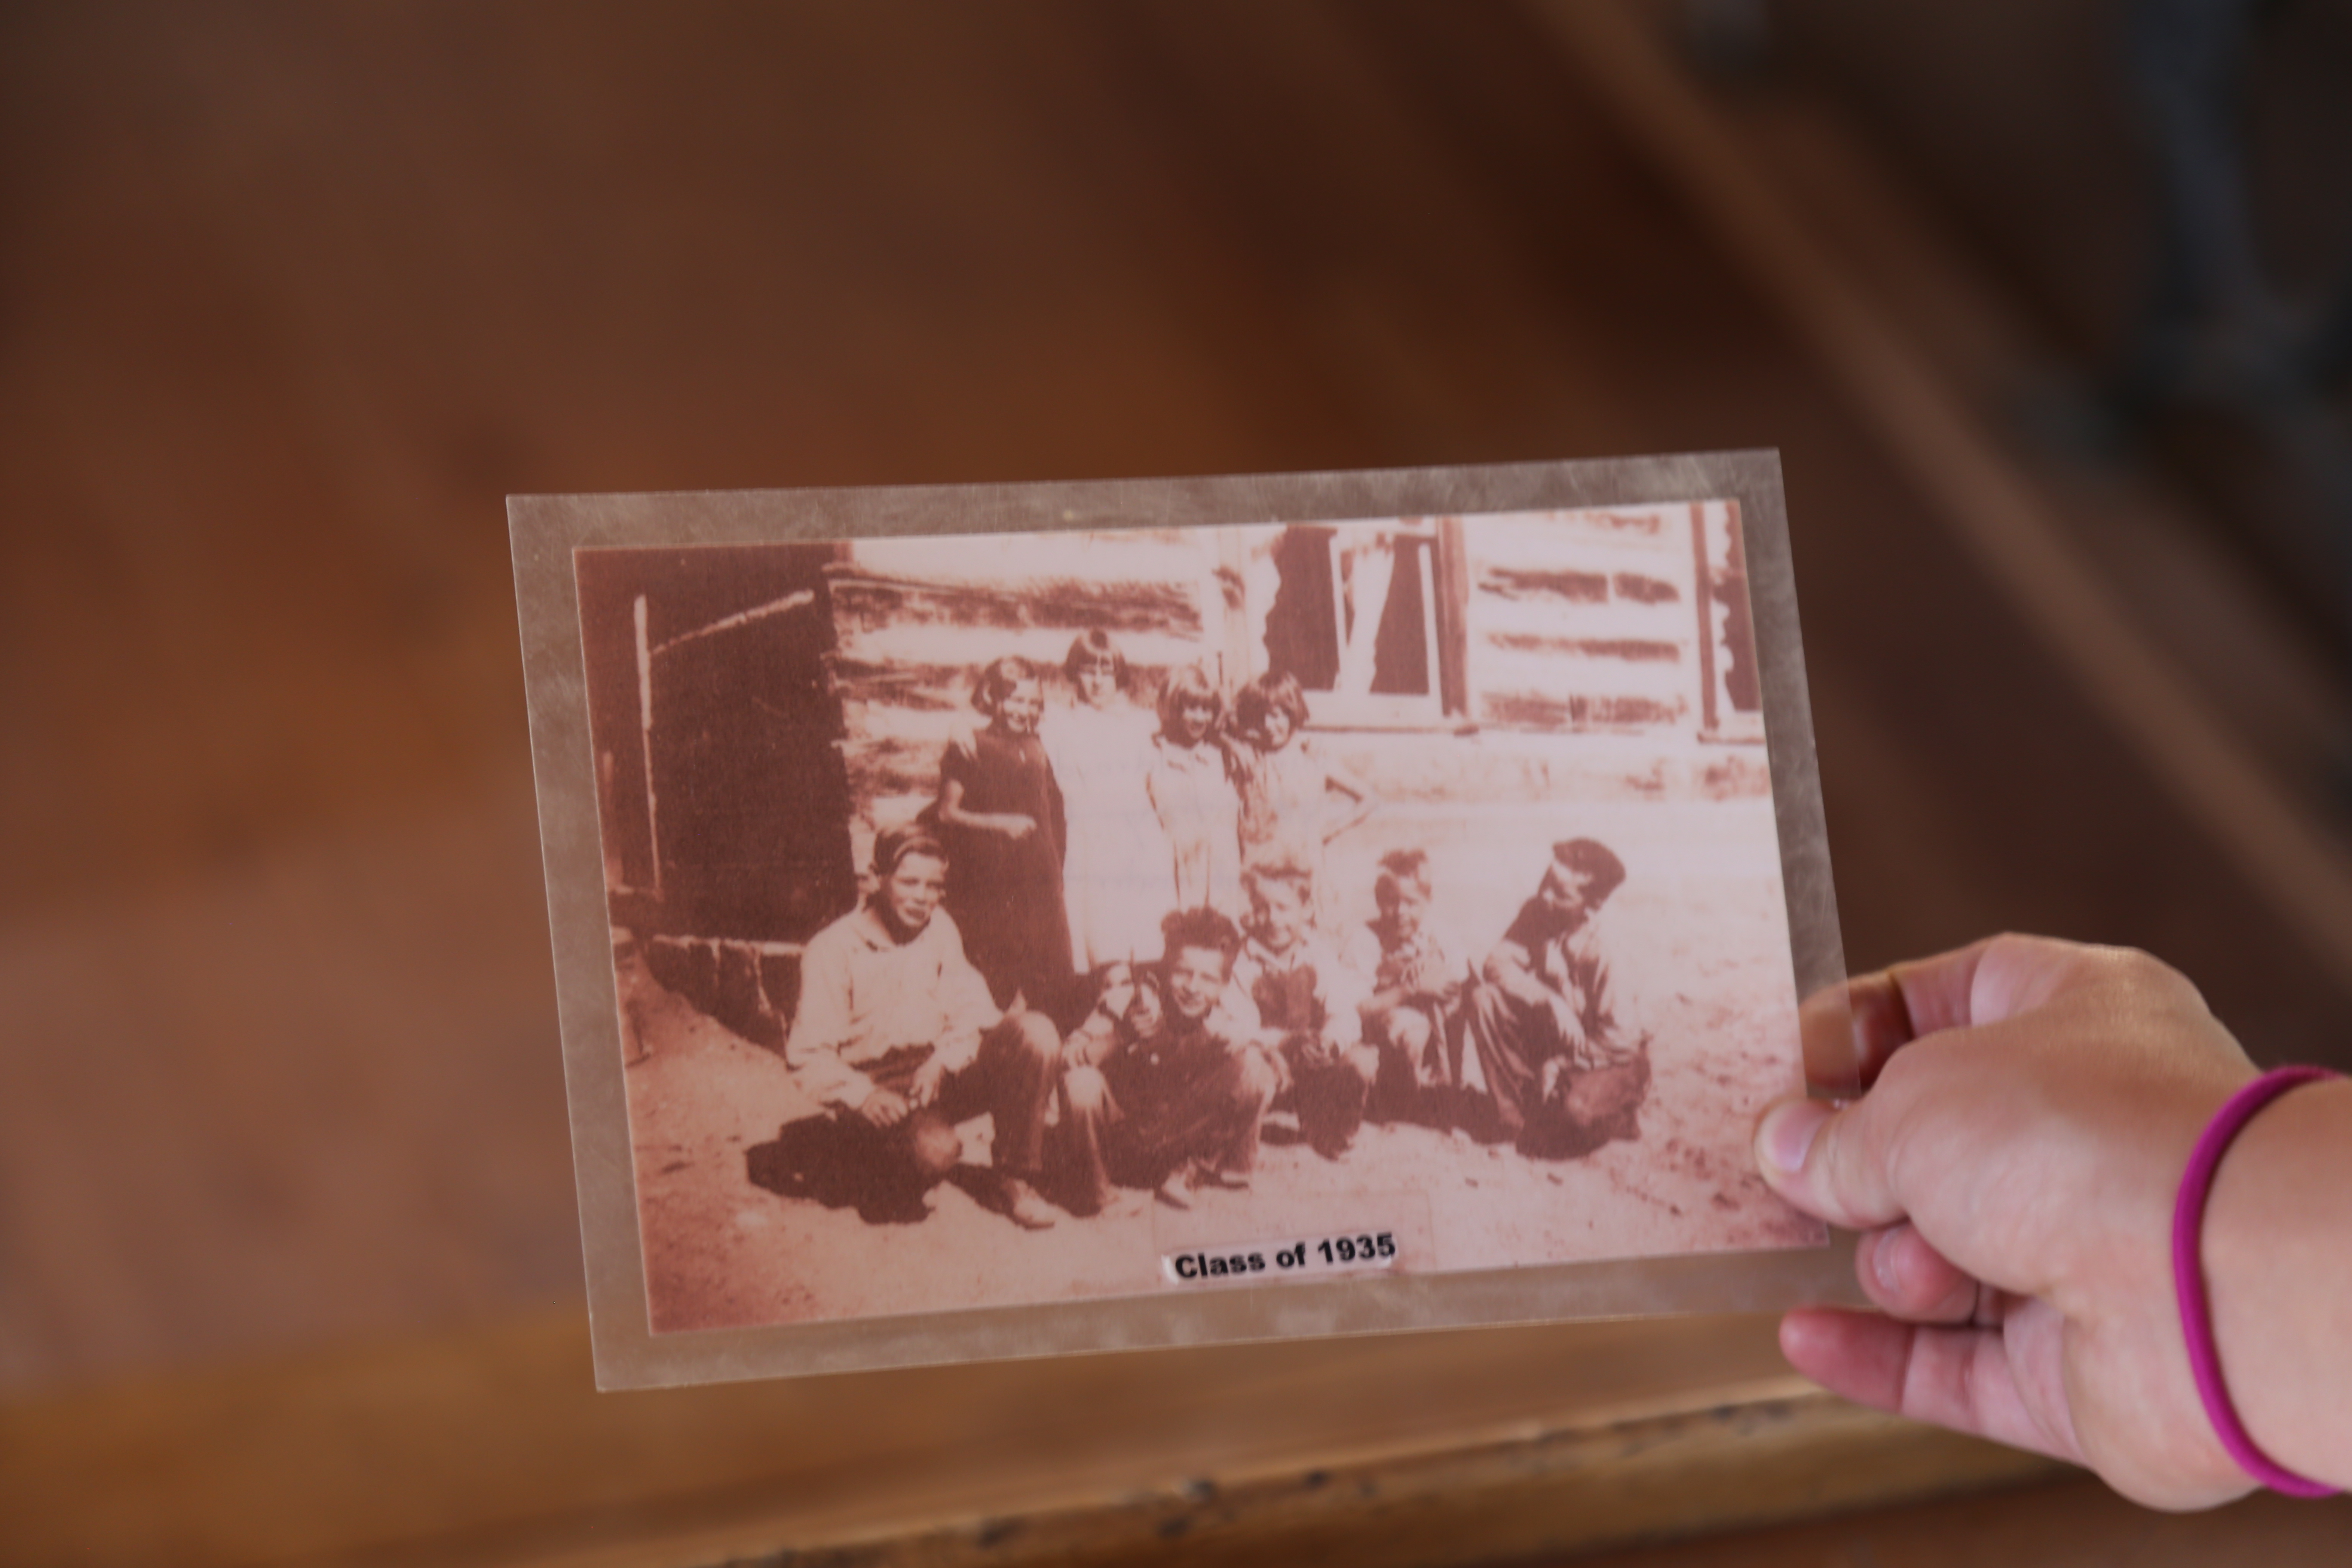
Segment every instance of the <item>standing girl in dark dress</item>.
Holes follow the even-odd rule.
[[[1030,1008],[1055,1016],[1067,1005],[1073,986],[1071,947],[1063,889],[1066,825],[1063,799],[1036,730],[1044,707],[1043,675],[1026,660],[1007,657],[985,665],[977,677],[973,704],[990,719],[987,727],[950,743],[943,758],[936,816],[950,858],[945,905],[961,934],[967,958],[987,981],[996,1004],[1004,1008],[1020,996]]]

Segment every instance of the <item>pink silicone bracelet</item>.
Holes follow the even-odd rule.
[[[2270,1489],[2291,1497],[2315,1498],[2335,1495],[2336,1489],[2300,1476],[2275,1464],[2255,1444],[2238,1417],[2223,1381],[2201,1264],[2201,1226],[2210,1188],[2221,1161],[2240,1131],[2267,1104],[2295,1087],[2339,1076],[2326,1068],[2291,1066],[2271,1071],[2247,1084],[2227,1101],[2207,1127],[2192,1152],[2179,1187],[2173,1227],[2173,1264],[2179,1313],[2193,1375],[2206,1411],[2224,1448],[2245,1471]]]

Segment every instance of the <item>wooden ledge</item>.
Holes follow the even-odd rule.
[[[623,1545],[534,1555],[529,1561],[570,1568],[635,1568],[660,1564],[845,1563],[938,1565],[1213,1563],[1238,1565],[1338,1562],[1363,1565],[1502,1563],[1783,1521],[2032,1478],[2051,1468],[2022,1457],[1926,1430],[1809,1392],[1780,1397],[1746,1396],[1704,1410],[1557,1427],[1527,1437],[1332,1468],[1296,1468],[1223,1487],[1205,1478],[1128,1497],[1105,1497],[1053,1507],[920,1521],[826,1538],[803,1535],[789,1518],[670,1533]]]
[[[191,1376],[0,1407],[0,1563],[527,1563],[604,1566],[823,1560],[926,1564],[1343,1559],[1357,1563],[1484,1562],[1768,1521],[2023,1479],[2049,1469],[2041,1462],[1860,1410],[1807,1388],[1779,1363],[1769,1320],[1722,1318],[1556,1326],[1093,1357],[619,1394],[593,1392],[585,1321],[567,1316],[284,1365]]]

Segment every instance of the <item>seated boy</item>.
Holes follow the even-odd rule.
[[[1363,980],[1310,927],[1313,906],[1312,873],[1296,860],[1278,854],[1254,861],[1244,870],[1244,889],[1249,910],[1244,944],[1233,970],[1235,987],[1249,997],[1258,1015],[1258,1042],[1272,1052],[1286,1079],[1278,1100],[1286,1098],[1309,1146],[1328,1160],[1345,1154],[1363,1120],[1367,1098],[1380,1073],[1380,1051],[1362,1041]]]
[[[834,1114],[874,1211],[897,1211],[912,1219],[928,1211],[929,1190],[961,1160],[957,1121],[985,1112],[993,1118],[992,1156],[1004,1214],[1026,1230],[1050,1227],[1055,1216],[1030,1184],[1041,1164],[1045,1121],[1059,1064],[1060,1037],[1042,1012],[1001,1013],[968,959],[954,921],[941,907],[949,867],[945,849],[926,827],[886,831],[875,841],[875,889],[859,907],[813,936],[803,953],[802,992],[786,1046],[787,1059],[803,1090]]]
[[[1536,895],[1524,904],[1463,999],[1463,1026],[1490,1090],[1482,1133],[1497,1140],[1543,1141],[1551,1135],[1538,1124],[1578,1077],[1611,1073],[1624,1102],[1604,1133],[1609,1137],[1639,1135],[1633,1114],[1648,1083],[1647,1036],[1628,1028],[1612,977],[1610,940],[1599,916],[1627,874],[1618,856],[1594,839],[1578,838],[1557,843]]]
[[[1114,1183],[1155,1189],[1162,1202],[1188,1207],[1187,1184],[1198,1181],[1231,1187],[1246,1187],[1256,1163],[1261,1120],[1280,1079],[1277,1068],[1248,1039],[1249,1025],[1224,1005],[1240,935],[1223,914],[1203,908],[1172,914],[1163,921],[1164,956],[1157,968],[1134,973],[1130,1000],[1118,1025],[1098,1038],[1088,1029],[1088,1049],[1062,1073],[1064,1157],[1070,1170],[1068,1206],[1076,1213],[1096,1214],[1111,1200]]]
[[[1463,1046],[1455,1015],[1467,973],[1449,957],[1427,921],[1433,885],[1426,851],[1406,847],[1382,857],[1374,889],[1378,918],[1354,929],[1343,956],[1355,972],[1370,977],[1372,991],[1359,1005],[1365,1041],[1380,1050],[1381,1079],[1376,1089],[1376,1110],[1404,1115],[1461,1086]]]

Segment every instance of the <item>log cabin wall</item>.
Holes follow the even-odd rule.
[[[1700,574],[1735,584],[1731,510],[1716,502],[1700,520],[1687,504],[1484,520],[1464,533],[1463,567],[1432,574],[1468,628],[1461,648],[1434,654],[1461,660],[1467,714],[1447,711],[1433,682],[1387,710],[1350,708],[1349,694],[1302,672],[1318,743],[1360,773],[1384,797],[1512,801],[1577,792],[1607,797],[1694,798],[1762,791],[1761,753],[1695,750],[1702,741],[1761,740],[1751,700],[1739,700],[1739,668],[1752,665],[1744,615],[1708,595],[1709,639],[1701,637]],[[1282,557],[1299,534],[1328,529],[1258,524],[1188,535],[1161,531],[1076,537],[1011,546],[1042,555],[1034,572],[1007,571],[1006,542],[992,538],[856,541],[828,575],[835,647],[830,660],[841,708],[856,861],[863,866],[877,829],[911,818],[935,795],[940,755],[955,734],[980,721],[971,703],[974,672],[991,659],[1014,654],[1057,671],[1076,635],[1098,627],[1117,638],[1130,665],[1129,698],[1148,710],[1170,669],[1206,662],[1229,691],[1276,662],[1286,593]],[[1430,731],[1475,740],[1475,751],[1427,745]],[[1695,525],[1717,563],[1702,567]],[[1056,677],[1048,702],[1070,700]]]
[[[1201,660],[1219,668],[1224,601],[1212,544],[1170,531],[1034,540],[984,537],[854,541],[828,579],[835,646],[830,663],[841,710],[855,863],[866,866],[876,831],[910,820],[936,797],[940,757],[951,739],[983,721],[971,701],[977,670],[996,658],[1013,655],[1058,673],[1076,637],[1097,628],[1114,637],[1129,663],[1130,698],[1148,710],[1169,670]],[[1049,681],[1049,704],[1067,703],[1070,695],[1056,673]],[[1034,571],[1007,570],[1008,560],[1034,556]]]

